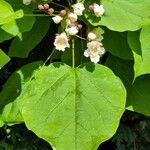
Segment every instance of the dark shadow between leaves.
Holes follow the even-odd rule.
[[[89,63],[85,63],[79,66],[78,68],[85,68],[87,71],[92,72],[95,70],[95,64],[93,63],[87,62]]]
[[[150,74],[144,74],[146,75],[142,75],[136,78],[131,88],[127,94],[127,107],[132,106],[133,110],[140,113],[150,116],[150,102],[149,104],[150,100]]]
[[[55,62],[51,64],[56,68],[60,68],[60,67],[65,65],[65,63],[58,62]]]
[[[6,105],[9,103],[14,101],[20,94],[22,90],[22,88],[23,82],[27,82],[30,78],[32,75],[34,70],[40,67],[38,66],[43,62],[39,61],[38,62],[34,62],[30,64],[28,64],[24,66],[19,70],[17,71],[12,74],[4,85],[1,92],[0,93],[0,101],[1,103],[0,108],[0,112],[2,112],[2,110],[5,106]]]

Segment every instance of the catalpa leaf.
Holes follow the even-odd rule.
[[[95,26],[102,25],[107,27],[112,30],[117,31],[126,31],[128,30],[133,31],[137,30],[145,25],[150,23],[150,1],[148,0],[101,0],[101,4],[104,6],[105,12],[103,16],[101,17],[96,17],[94,14],[94,12],[90,12],[89,9],[89,5],[90,5],[95,2],[95,3],[100,4],[100,1],[98,0],[89,1],[91,0],[86,0],[84,1],[86,8],[85,16],[90,23]]]
[[[48,141],[52,145],[53,149],[86,150],[96,150],[100,143],[104,142],[111,137],[115,133],[119,123],[121,117],[124,111],[126,95],[125,89],[120,79],[115,76],[110,69],[101,65],[94,65],[90,63],[83,65],[78,68],[72,68],[66,65],[59,63],[54,63],[47,67],[45,66],[40,68],[33,76],[31,81],[26,83],[26,86],[18,98],[18,102],[20,110],[27,127],[40,137]]]
[[[135,63],[134,63],[135,79],[138,76],[145,74],[149,74],[150,72],[150,66],[149,68],[150,60],[150,26],[146,26],[142,28],[141,32],[137,31],[138,32],[129,32],[128,37],[129,44],[132,50],[134,55],[134,59]]]

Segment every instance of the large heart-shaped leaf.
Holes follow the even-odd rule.
[[[138,29],[142,27],[144,25],[150,23],[150,1],[148,0],[101,0],[101,4],[103,4],[104,5],[105,13],[102,17],[103,18],[97,17],[90,12],[88,10],[89,5],[95,2],[99,4],[100,4],[100,1],[98,0],[91,1],[89,0],[85,0],[85,4],[87,8],[86,10],[85,16],[90,23],[95,26],[99,25],[103,25],[108,27],[109,29],[117,31],[124,31],[129,30],[133,31]]]
[[[107,68],[101,65],[86,64],[75,69],[63,64],[56,63],[46,67],[42,67],[37,71],[35,73],[31,81],[26,83],[26,88],[22,92],[21,96],[18,98],[20,109],[27,127],[34,132],[39,136],[48,141],[52,145],[53,149],[85,150],[95,150],[98,146],[101,143],[108,139],[115,133],[119,123],[121,116],[124,111],[126,95],[125,89],[120,80]]]

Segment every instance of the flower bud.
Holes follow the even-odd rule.
[[[53,14],[54,13],[54,9],[53,8],[49,8],[48,10],[48,14]]]
[[[76,26],[80,29],[83,27],[81,26],[83,25],[79,24]]]
[[[94,10],[94,6],[92,5],[90,5],[89,8],[90,11],[93,11]]]
[[[39,11],[40,10],[44,10],[44,6],[40,4],[38,6]]]
[[[61,10],[60,12],[60,16],[63,17],[67,14],[67,11],[65,10]]]
[[[49,5],[47,3],[43,5],[44,7],[44,9],[49,9]]]

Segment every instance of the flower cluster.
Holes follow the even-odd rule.
[[[54,23],[58,24],[62,22],[64,19],[65,21],[65,28],[64,32],[58,35],[57,34],[54,42],[54,45],[57,50],[64,51],[66,47],[67,48],[69,48],[70,47],[69,42],[69,36],[75,36],[79,31],[82,27],[82,25],[78,23],[78,16],[84,15],[83,14],[83,12],[85,9],[84,5],[81,3],[77,3],[72,6],[73,10],[73,12],[72,12],[65,10],[61,10],[59,14],[53,17],[52,16],[52,21],[53,19]]]
[[[66,8],[60,11],[55,14],[55,10],[52,8],[50,8],[49,4],[42,4],[38,5],[38,9],[47,13],[53,16],[52,19],[55,24],[60,24],[63,26],[63,30],[65,30],[61,33],[56,35],[54,43],[55,48],[60,51],[65,51],[66,48],[70,48],[69,40],[70,40],[72,36],[76,36],[81,38],[83,38],[77,35],[82,27],[82,26],[78,21],[79,17],[82,16],[85,10],[84,4],[80,2],[77,3],[71,6],[72,7],[71,10],[70,10]],[[84,53],[85,58],[86,57],[90,57],[90,60],[95,63],[97,63],[100,61],[100,57],[105,53],[105,50],[100,40],[98,39],[100,39],[97,34],[93,32],[89,32],[85,40],[89,41],[87,43],[87,48]],[[99,5],[95,3],[93,3],[93,4],[89,6],[89,11],[95,15],[97,17],[101,17],[104,13],[105,11],[103,5]]]

